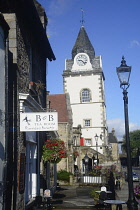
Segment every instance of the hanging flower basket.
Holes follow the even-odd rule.
[[[63,141],[59,139],[48,139],[43,146],[43,152],[42,157],[43,161],[53,163],[58,163],[60,162],[62,158],[66,158],[67,156],[67,154],[65,146],[64,141]]]

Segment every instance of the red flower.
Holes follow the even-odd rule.
[[[64,141],[63,141],[59,139],[48,139],[47,141],[46,139],[45,145],[43,147],[43,153],[42,158],[44,161],[53,162],[57,162],[55,163],[61,162],[59,161],[63,158],[66,158],[67,156],[66,150],[65,146]]]

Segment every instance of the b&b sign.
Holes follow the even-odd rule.
[[[28,113],[29,112],[25,113],[20,113],[20,131],[52,131],[57,131],[58,129],[58,113],[56,112],[41,112],[35,113],[37,112]]]

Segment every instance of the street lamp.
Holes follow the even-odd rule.
[[[97,158],[97,166],[99,164],[98,153],[98,137],[99,137],[96,133],[95,137],[96,145]]]
[[[85,164],[85,175],[88,175],[88,166],[89,158],[87,154],[87,152],[84,158]]]
[[[135,201],[134,191],[132,175],[132,169],[131,154],[130,141],[129,134],[129,130],[128,113],[128,103],[127,90],[129,86],[129,81],[131,70],[131,66],[127,66],[123,55],[120,67],[117,67],[116,69],[120,83],[120,86],[123,90],[124,109],[125,125],[125,134],[126,142],[127,160],[127,166],[128,182],[129,198],[128,196],[127,206],[129,210],[137,210],[138,208],[138,204],[136,200]]]

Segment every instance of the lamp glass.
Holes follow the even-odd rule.
[[[118,77],[120,82],[121,86],[124,85],[129,85],[129,80],[131,71],[131,67],[129,66],[125,67],[118,67],[117,70]]]
[[[110,144],[108,144],[108,148],[111,149],[112,149],[112,145]]]
[[[98,135],[96,133],[95,138],[96,143],[98,140]]]
[[[87,153],[84,158],[84,159],[87,164],[89,160],[89,156],[88,158]]]

